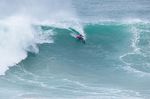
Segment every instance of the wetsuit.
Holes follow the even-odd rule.
[[[83,40],[83,36],[81,35],[77,35],[76,38],[80,40]]]

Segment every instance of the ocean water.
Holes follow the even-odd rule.
[[[29,0],[1,0],[0,3],[0,99],[149,99],[150,97],[150,0]],[[86,37],[86,45],[72,37],[69,28],[73,28]]]

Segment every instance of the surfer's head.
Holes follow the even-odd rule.
[[[80,34],[78,35],[82,37],[82,35]]]

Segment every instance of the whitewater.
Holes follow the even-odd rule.
[[[46,0],[34,0],[30,1],[26,0],[1,0],[0,3],[0,98],[3,99],[149,99],[150,97],[150,48],[150,0],[112,0]],[[74,29],[84,36],[86,39],[86,45],[71,36],[72,32],[70,28]]]

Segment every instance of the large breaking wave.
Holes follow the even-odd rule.
[[[80,23],[73,10],[71,6],[70,0],[67,0],[65,4],[63,6],[62,3],[64,1],[58,0],[52,1],[46,0],[37,2],[33,1],[28,2],[25,0],[21,1],[15,0],[13,2],[9,2],[9,4],[7,0],[2,0],[0,8],[5,9],[5,13],[1,13],[0,16],[1,17],[0,22],[0,57],[1,55],[0,62],[0,75],[4,74],[6,70],[8,70],[9,66],[13,66],[21,61],[27,57],[28,52],[31,52],[38,53],[38,44],[47,43],[52,43],[53,41],[52,36],[54,33],[50,30],[45,32],[47,32],[48,33],[43,33],[43,31],[40,26],[43,25],[47,25],[62,28],[66,28],[73,27],[79,31],[80,31],[80,33],[84,34],[81,27]],[[61,8],[58,7],[61,6]],[[5,7],[8,6],[10,7]]]

